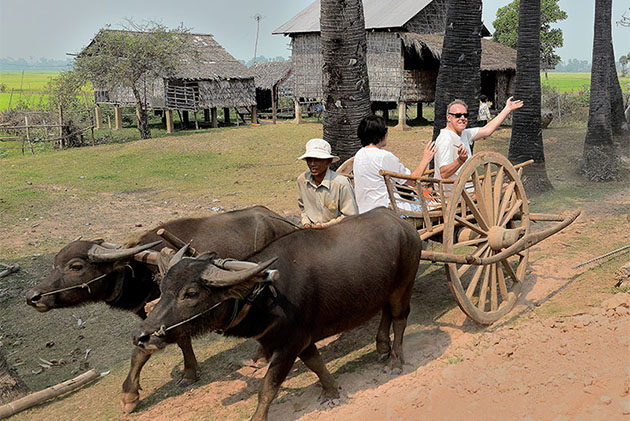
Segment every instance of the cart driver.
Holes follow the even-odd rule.
[[[466,103],[458,99],[451,102],[447,108],[447,126],[441,130],[435,142],[436,146],[436,153],[434,158],[435,178],[448,179],[456,178],[465,162],[471,157],[471,145],[476,141],[490,136],[501,124],[512,111],[522,107],[524,103],[520,100],[514,100],[510,97],[502,111],[494,118],[482,127],[474,128],[466,128],[469,116]]]
[[[338,222],[346,216],[359,214],[352,184],[348,178],[329,169],[332,163],[338,161],[339,157],[332,155],[330,143],[322,139],[315,138],[310,140],[306,143],[306,152],[297,159],[305,160],[309,170],[297,177],[298,203],[301,215],[301,223],[304,228],[321,228]]]

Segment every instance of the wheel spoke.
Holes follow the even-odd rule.
[[[502,198],[501,205],[497,217],[497,225],[498,225],[507,209],[509,203],[514,192],[515,187],[517,182],[512,181],[507,187],[503,195],[503,200]]]
[[[454,215],[454,220],[475,232],[483,236],[487,237],[487,231],[481,229],[479,226],[475,225],[469,221],[460,217],[461,216]]]
[[[512,218],[520,208],[522,203],[523,203],[521,199],[518,199],[513,205],[509,212],[504,216],[502,221],[500,225],[498,226],[504,227]]]
[[[498,307],[497,286],[497,277],[496,273],[497,265],[493,264],[488,268],[490,272],[490,276],[491,298],[490,296],[491,311],[496,311]]]
[[[498,224],[501,215],[499,212],[499,207],[500,203],[503,184],[504,168],[503,166],[500,166],[497,172],[497,175],[494,184],[494,198],[493,202],[494,216],[493,220],[495,225]]]
[[[484,203],[486,210],[486,214],[487,219],[491,224],[494,220],[494,211],[492,189],[491,163],[487,163],[485,166],[486,170],[485,175],[483,182],[483,189]]]
[[[510,265],[507,259],[503,259],[505,260],[501,260],[501,262],[509,276],[511,277],[514,282],[520,282],[520,281]]]
[[[499,286],[499,291],[500,289],[501,296],[504,301],[508,300],[508,293],[502,268],[497,264],[497,274]]]
[[[486,224],[487,230],[490,226],[485,219],[488,214],[487,207],[486,198],[484,194],[483,188],[476,171],[472,173],[472,177],[475,193],[475,197],[477,205],[478,210],[480,215],[483,215],[485,226]],[[474,218],[477,218],[476,214]]]
[[[473,295],[476,288],[476,287],[484,268],[485,267],[481,265],[477,267],[469,284],[466,291],[466,296],[470,299]],[[487,257],[488,253],[489,253],[489,249],[482,253],[485,255],[482,257]],[[467,265],[469,267],[473,265]]]
[[[476,221],[483,230],[488,231],[489,227],[476,203],[472,200],[469,194],[463,189],[462,194]]]
[[[489,280],[490,276],[490,271],[488,266],[483,266],[485,270],[484,269],[484,274],[483,281],[480,292],[478,304],[478,309],[482,311],[485,311],[486,296],[487,296]]]
[[[487,250],[489,246],[488,243],[486,243],[479,247],[475,253],[473,253],[473,256],[477,257],[479,256]],[[461,277],[460,278],[467,272],[469,268],[473,266],[474,265],[463,264],[458,270],[458,277]],[[483,266],[478,266],[481,267]]]
[[[483,242],[487,242],[487,238],[485,237],[480,237],[482,238],[477,238],[460,242],[454,244],[453,246],[454,248],[465,247],[479,244]]]

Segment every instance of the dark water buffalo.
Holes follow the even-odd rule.
[[[381,310],[382,316],[376,339],[377,351],[394,371],[401,371],[403,362],[402,340],[410,307],[410,298],[421,252],[421,243],[416,231],[387,208],[378,208],[364,214],[347,218],[338,224],[323,229],[301,230],[280,238],[247,259],[251,263],[241,262],[243,270],[225,271],[229,264],[208,254],[197,258],[185,258],[171,266],[162,283],[162,297],[151,314],[132,334],[135,344],[150,352],[162,349],[167,344],[177,342],[181,336],[188,337],[222,329],[225,335],[257,339],[271,362],[258,397],[258,407],[252,419],[266,420],[270,404],[298,356],[316,374],[323,385],[323,397],[338,398],[338,385],[327,369],[315,345],[316,341],[361,325]],[[389,332],[392,325],[394,333],[393,348],[390,343]],[[276,277],[271,287],[267,284],[268,277]]]
[[[279,237],[295,230],[294,226],[275,213],[261,206],[224,213],[202,218],[184,218],[168,222],[144,233],[127,244],[127,248],[114,250],[103,247],[101,241],[74,241],[63,248],[54,258],[53,270],[44,281],[26,293],[27,303],[42,313],[55,308],[71,307],[93,302],[105,302],[112,307],[133,312],[142,318],[146,318],[145,305],[160,296],[159,285],[154,279],[158,271],[156,266],[133,260],[134,255],[145,247],[137,246],[148,244],[161,239],[156,233],[158,229],[163,228],[183,241],[190,241],[195,249],[200,252],[212,251],[221,256],[244,258]],[[135,347],[132,355],[131,368],[123,386],[121,405],[125,412],[131,412],[138,403],[140,386],[139,381],[140,371],[151,355]],[[198,366],[189,337],[182,335],[176,340],[184,355],[184,369],[181,381],[182,386],[198,380]],[[152,248],[158,250],[171,244],[164,242]]]

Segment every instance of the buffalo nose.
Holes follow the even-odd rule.
[[[37,303],[41,298],[41,295],[38,291],[34,290],[28,290],[26,294],[26,300],[28,305],[33,305]]]
[[[150,339],[150,333],[149,333],[145,331],[136,330],[132,332],[132,334],[133,342],[135,346],[144,347],[146,344]]]

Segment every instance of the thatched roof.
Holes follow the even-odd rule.
[[[482,54],[481,61],[481,71],[495,71],[516,70],[516,50],[493,41],[482,38],[481,41]],[[401,37],[406,48],[413,48],[421,59],[427,57],[427,53],[437,60],[440,60],[444,36],[443,34],[428,34],[400,33]]]
[[[184,36],[188,47],[197,52],[196,54],[184,59],[182,65],[175,76],[176,79],[199,80],[247,79],[252,78],[253,74],[246,66],[237,60],[231,55],[209,34],[185,34]],[[99,32],[81,54],[86,51],[94,44],[98,42],[99,34],[108,32],[125,33],[136,36],[141,36],[146,33],[141,32],[117,30],[112,30],[106,29]]]
[[[253,72],[255,81],[256,88],[265,89],[271,89],[274,85],[288,76],[291,71],[292,65],[292,61],[278,61],[274,62],[257,62],[252,65],[250,69]]]

